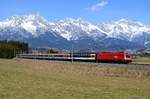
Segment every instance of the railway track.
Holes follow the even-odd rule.
[[[114,63],[102,63],[98,62],[100,63],[92,62],[75,62],[73,63],[86,64],[91,64],[99,66],[113,66],[117,67],[115,66],[121,67],[119,66],[124,67],[145,67],[150,68],[150,64],[138,64],[132,63],[128,64]]]
[[[95,62],[81,61],[73,61],[73,63],[70,59],[69,61],[64,60],[66,61],[62,60],[46,60],[44,59],[46,61],[54,62],[58,62],[68,64],[75,64],[88,65],[101,66],[108,66],[121,67],[135,67],[146,68],[150,68],[150,64],[141,64],[131,63],[127,64],[117,63],[107,63]],[[43,60],[43,59],[24,59],[26,60]],[[25,58],[16,58],[19,59],[23,59]]]

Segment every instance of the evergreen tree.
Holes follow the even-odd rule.
[[[23,42],[16,41],[12,41],[2,40],[4,41],[0,41],[0,58],[11,58],[15,57],[16,53],[24,52],[28,52],[28,44]]]

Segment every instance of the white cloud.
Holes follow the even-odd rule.
[[[100,2],[94,5],[92,5],[91,7],[87,8],[92,11],[97,11],[101,9],[108,4],[108,1],[104,0]]]

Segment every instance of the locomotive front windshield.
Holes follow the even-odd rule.
[[[127,58],[131,58],[130,55],[126,55]]]

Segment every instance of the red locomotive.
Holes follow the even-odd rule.
[[[100,62],[115,62],[128,63],[132,62],[131,56],[127,53],[123,52],[100,52],[102,53],[97,53],[96,56],[96,60]]]

